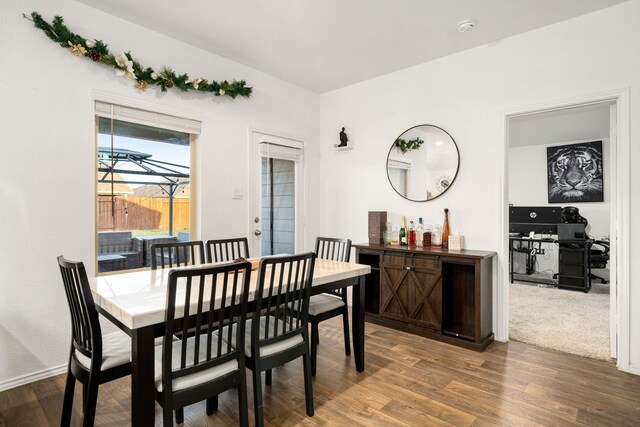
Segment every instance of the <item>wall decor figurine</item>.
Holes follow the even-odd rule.
[[[603,171],[602,140],[561,146],[547,147],[548,191],[548,203],[582,202],[603,202],[603,186],[604,182]]]
[[[336,146],[339,147],[346,147],[348,144],[348,137],[345,131],[345,127],[342,127],[342,129],[339,134],[340,144]]]

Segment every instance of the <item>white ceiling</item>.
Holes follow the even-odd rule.
[[[441,57],[617,4],[627,0],[192,0],[180,2],[168,0],[77,0],[77,1],[266,73],[318,93],[329,91]],[[475,30],[464,33],[457,32],[457,24],[466,18],[475,21]]]
[[[598,140],[610,137],[610,128],[609,124],[610,114],[610,103],[600,103],[589,105],[513,117],[509,119],[509,148],[537,145],[594,140]]]

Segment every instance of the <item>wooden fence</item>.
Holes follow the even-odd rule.
[[[115,196],[112,200],[112,196],[98,196],[98,231],[144,230],[169,229],[169,198],[148,198]],[[190,199],[184,198],[173,199],[173,229],[189,228]]]

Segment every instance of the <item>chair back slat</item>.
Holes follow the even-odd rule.
[[[207,262],[211,263],[214,262],[229,262],[241,257],[246,259],[249,258],[248,238],[232,238],[230,239],[207,240],[206,244]]]
[[[94,362],[101,363],[102,357],[102,335],[98,315],[91,292],[85,268],[82,262],[75,262],[67,260],[62,256],[58,256],[58,262],[71,317],[72,329],[72,344],[76,351],[89,358]]]
[[[163,339],[163,386],[172,391],[172,380],[220,365],[234,359],[239,360],[240,367],[244,370],[244,350],[245,328],[250,281],[251,264],[246,262],[169,271],[165,335]],[[180,345],[178,368],[171,368],[177,364],[173,360],[174,355],[172,350],[175,345]],[[231,338],[235,338],[236,346],[227,345],[222,338],[224,333],[231,343]],[[173,341],[175,332],[181,332],[180,344]],[[200,331],[194,336],[189,336],[189,330]],[[188,340],[194,340],[190,350]]]
[[[308,309],[315,259],[315,255],[312,251],[304,254],[289,256],[266,257],[261,260],[258,279],[258,288],[256,292],[256,308],[252,318],[252,352],[257,355],[260,347],[278,342],[299,334],[307,334]],[[260,322],[264,322],[261,328]]]
[[[351,240],[349,239],[330,238],[324,237],[318,237],[316,240],[316,246],[315,250],[317,258],[345,262],[349,262],[351,250]],[[345,304],[347,303],[347,296],[346,287],[334,290],[328,292],[328,293],[341,297]]]
[[[315,251],[318,258],[323,259],[346,262],[349,262],[351,249],[351,239],[344,239],[321,237],[316,238],[316,247]]]
[[[204,264],[205,260],[204,245],[202,241],[189,241],[185,242],[177,241],[173,242],[152,244],[150,248],[151,252],[151,269],[164,268],[168,268],[192,265]]]

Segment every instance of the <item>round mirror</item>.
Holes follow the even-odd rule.
[[[387,173],[389,181],[396,192],[406,199],[414,201],[426,201],[434,199],[446,192],[455,180],[459,166],[459,152],[456,144],[452,137],[444,130],[434,125],[419,125],[411,128],[402,133],[392,144],[387,159]]]

